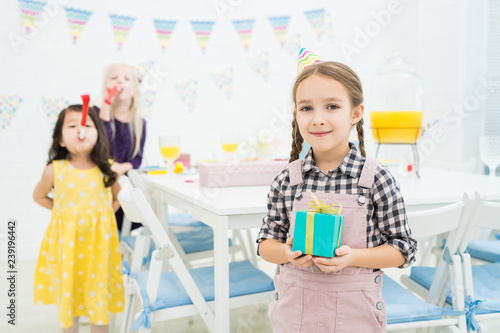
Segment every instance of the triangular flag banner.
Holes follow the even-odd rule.
[[[267,82],[269,78],[269,52],[262,52],[255,55],[253,55],[249,56],[248,60],[250,67],[265,81],[263,82]]]
[[[162,51],[163,52],[165,52],[167,46],[177,22],[177,21],[158,19],[154,19],[153,21],[158,37]]]
[[[92,11],[81,10],[76,8],[64,7],[66,14],[73,42],[75,45],[82,32],[92,13]]]
[[[282,16],[280,17],[270,17],[269,20],[273,28],[275,34],[282,48],[285,46],[287,29],[290,18],[290,16]]]
[[[0,95],[0,128],[3,130],[10,126],[21,103],[22,99],[16,95]]]
[[[60,112],[69,105],[69,101],[63,97],[48,97],[44,96],[41,98],[42,104],[43,112],[46,116],[49,122],[52,131],[54,127]]]
[[[251,38],[252,34],[253,27],[255,20],[256,19],[249,19],[247,20],[236,20],[232,22],[236,30],[246,52],[248,51]]]
[[[152,115],[154,102],[155,100],[156,95],[156,91],[152,90],[147,90],[142,92],[141,101],[142,99],[141,107],[142,105],[142,114],[145,119],[146,117],[146,120],[150,120]]]
[[[154,66],[154,61],[150,61],[142,63],[141,63],[135,66],[134,67],[134,71],[140,83],[141,82],[142,82]]]
[[[191,23],[200,47],[202,51],[202,53],[205,53],[209,38],[212,30],[215,23],[214,21],[191,21]]]
[[[300,34],[294,34],[289,37],[288,37],[286,42],[285,45],[285,51],[289,54],[294,56],[298,53],[299,53],[301,46],[301,39]]]
[[[300,73],[307,67],[315,64],[318,63],[324,62],[324,60],[322,59],[317,55],[309,51],[304,48],[302,48],[299,53],[298,60],[298,66],[297,70],[299,74]]]
[[[231,99],[233,92],[233,72],[234,72],[233,68],[227,68],[225,69],[215,73],[211,74],[212,79],[216,86],[223,90],[223,91],[226,96],[227,100]]]
[[[325,9],[316,9],[318,10],[305,11],[304,13],[306,17],[310,23],[314,32],[318,38],[321,38],[323,33],[324,33],[325,13]]]
[[[324,30],[324,34],[325,34],[327,39],[332,43],[336,42],[335,41],[334,39],[333,26],[333,22],[332,15],[329,13],[328,12],[325,16]]]
[[[189,112],[192,113],[196,106],[197,91],[197,87],[198,83],[197,80],[192,79],[178,84],[174,84],[174,87],[179,97],[187,104]]]
[[[112,24],[114,33],[118,48],[120,50],[126,40],[136,18],[135,17],[121,16],[122,15],[109,14]]]
[[[29,36],[34,30],[34,23],[38,18],[41,12],[44,8],[48,2],[43,1],[23,0],[18,0],[19,2],[23,31],[26,36]]]

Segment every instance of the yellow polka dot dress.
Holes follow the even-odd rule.
[[[111,187],[104,188],[103,175],[98,167],[86,170],[81,170],[74,167],[66,160],[53,161],[54,172],[53,209],[50,223],[42,241],[34,278],[34,294],[35,304],[57,304],[60,325],[63,329],[73,325],[72,316],[88,316],[92,324],[105,325],[109,323],[109,313],[123,312],[124,302],[124,289],[121,271],[121,258],[115,217],[112,207],[112,198]]]

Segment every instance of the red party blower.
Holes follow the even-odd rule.
[[[90,99],[89,95],[83,95],[81,96],[83,104],[82,107],[82,117],[80,131],[79,140],[83,141],[85,138],[85,129],[87,118],[88,112],[88,108]]]
[[[115,86],[109,91],[107,98],[106,96],[105,102],[106,104],[111,105],[113,97],[116,95],[117,91],[121,91],[122,89],[121,87]]]

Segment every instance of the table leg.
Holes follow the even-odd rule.
[[[215,288],[215,332],[221,333],[225,332],[229,333],[230,329],[229,316],[229,260],[228,235],[228,216],[221,216],[215,225],[214,230],[214,266]]]

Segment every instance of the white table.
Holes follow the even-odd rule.
[[[157,210],[160,215],[166,216],[164,203],[185,212],[211,226],[214,230],[215,309],[216,327],[214,332],[229,332],[229,271],[228,266],[229,260],[227,239],[229,230],[252,228],[260,228],[263,216],[267,213],[266,200],[269,186],[228,187],[224,188],[208,188],[202,187],[197,183],[186,183],[185,179],[192,179],[192,176],[178,176],[171,178],[164,176],[144,176],[147,183],[152,186],[159,203]],[[463,193],[477,191],[482,193],[487,200],[500,201],[500,178],[493,179],[482,175],[458,173],[440,170],[421,169],[421,178],[398,179],[405,202],[408,211],[422,210],[440,206],[460,200]]]

